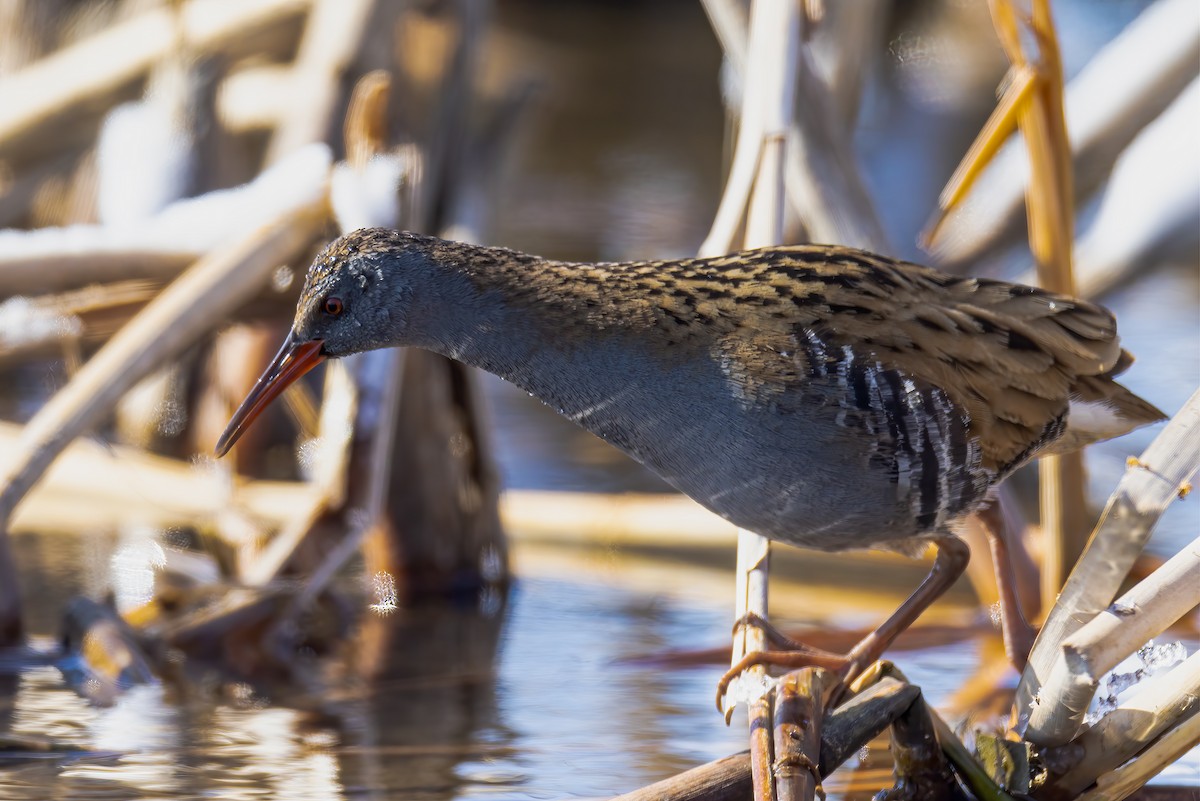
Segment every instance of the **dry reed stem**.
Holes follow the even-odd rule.
[[[730,173],[710,234],[700,248],[701,255],[717,255],[730,251],[737,230],[745,217],[745,247],[759,247],[781,243],[784,214],[783,175],[786,129],[792,117],[801,30],[799,8],[788,0],[755,0],[751,6],[748,38],[749,58],[746,65],[739,134]],[[750,701],[749,718],[755,801],[772,801],[776,793],[770,772],[771,721],[770,702],[758,688],[747,692],[747,686],[766,684],[766,666],[754,666],[735,679],[737,689]],[[754,532],[739,531],[736,612],[735,620],[742,621],[750,614],[766,620],[770,541]],[[732,659],[734,665],[747,653],[766,649],[765,634],[757,625],[741,625],[735,635]],[[733,704],[726,706],[728,718]]]
[[[1196,653],[1168,672],[1143,681],[1134,696],[1109,713],[1074,740],[1071,747],[1082,749],[1082,760],[1065,774],[1055,779],[1042,795],[1055,798],[1074,798],[1104,775],[1117,769],[1171,729],[1181,725],[1182,721],[1200,719],[1200,653]],[[1157,765],[1157,772],[1168,763]]]
[[[1200,466],[1200,390],[1196,391],[1139,458],[1132,460],[1106,507],[1086,550],[1071,574],[1039,634],[1017,690],[1014,702],[1015,731],[1038,745],[1060,745],[1070,740],[1077,730],[1080,712],[1077,698],[1048,695],[1044,690],[1060,657],[1062,643],[1110,605],[1128,571],[1148,541],[1152,528],[1168,505],[1180,496]]]
[[[60,452],[73,439],[98,422],[135,382],[225,321],[222,315],[212,314],[212,309],[232,309],[267,282],[273,269],[296,257],[312,240],[325,215],[325,197],[323,188],[317,197],[299,198],[297,204],[281,215],[275,223],[198,261],[132,319],[25,425],[16,455],[0,478],[0,531],[5,529],[15,507]]]
[[[1030,96],[1036,85],[1036,72],[1027,65],[1013,65],[1006,77],[1004,90],[996,106],[939,195],[937,212],[920,235],[920,243],[923,248],[931,250],[935,248],[939,234],[951,211],[960,205],[1007,140],[1017,129],[1017,117],[1020,109],[1030,102]]]
[[[926,704],[938,741],[944,753],[968,788],[979,801],[1017,801],[996,784],[939,713],[925,702],[917,690],[920,702]],[[898,667],[886,660],[881,660],[864,671],[850,686],[851,693],[862,693],[884,681],[898,681],[908,684],[908,679]]]
[[[163,527],[207,524],[231,509],[229,478],[218,471],[121,445],[108,446],[82,438],[70,444],[40,482],[15,511],[10,527],[12,531],[60,531],[101,530],[133,515],[147,524]],[[268,528],[278,527],[291,517],[309,489],[302,482],[242,481],[235,486],[233,510]],[[7,472],[16,455],[22,429],[14,424],[0,422],[0,472]],[[244,542],[227,540],[240,547]]]
[[[78,108],[103,108],[112,103],[124,87],[135,81],[177,48],[180,28],[184,42],[198,54],[225,47],[235,40],[244,40],[308,9],[312,0],[191,0],[180,9],[162,8],[149,11],[59,51],[15,73],[0,83],[0,152],[6,157],[20,157],[54,150],[63,133],[55,130],[63,115]]]
[[[797,106],[805,112],[797,117],[789,112],[786,118],[786,149],[783,174],[788,200],[796,207],[813,241],[836,242],[884,252],[890,250],[885,233],[863,182],[847,131],[839,130],[830,91],[819,78],[804,47],[799,48],[793,71]],[[733,242],[754,175],[748,153],[739,158],[747,131],[744,119],[725,192],[731,199],[726,207],[724,196],[709,238],[701,249],[701,255],[721,255],[733,249]],[[732,0],[703,0],[703,6],[731,65],[738,75],[747,76],[749,44],[748,25],[744,9]],[[756,87],[743,77],[743,107],[754,99]],[[844,45],[853,50],[856,42]]]
[[[891,754],[895,764],[893,789],[877,795],[880,800],[919,798],[923,801],[961,801],[964,797],[952,772],[939,739],[932,709],[921,696],[893,722],[891,733]]]
[[[370,413],[365,429],[372,432],[371,452],[366,473],[368,503],[352,526],[305,581],[305,587],[290,608],[294,613],[323,588],[348,558],[358,552],[359,543],[384,512],[385,490],[390,479],[389,462],[395,428],[395,405],[399,395],[399,365],[403,363],[403,350],[395,349],[354,356],[327,368],[316,449],[311,461],[322,471],[312,480],[311,495],[298,514],[255,559],[240,570],[249,584],[266,584],[279,578],[301,545],[316,534],[315,527],[325,514],[338,509],[344,504],[352,438],[362,413]],[[361,77],[351,93],[344,126],[344,137],[351,162],[336,165],[334,169],[360,175],[388,140],[385,121],[390,77],[380,70]],[[335,219],[355,221],[346,227],[374,226],[395,227],[396,208],[390,203],[381,203],[379,207],[356,203],[354,209],[340,207],[339,202],[351,199],[339,190],[330,193]],[[292,617],[283,615],[280,624]]]
[[[17,312],[29,325],[21,338],[11,342],[0,335],[0,364],[8,363],[56,348],[77,347],[81,339],[98,337],[103,334],[84,324],[82,316],[112,314],[124,307],[137,307],[149,301],[157,290],[153,283],[140,280],[131,280],[87,287],[58,294],[28,299],[15,308],[8,301],[0,302],[0,317]],[[0,320],[4,327],[11,325],[11,321]]]
[[[22,231],[0,231],[0,292],[7,294],[38,294],[75,289],[93,284],[137,279],[166,282],[206,253],[248,236],[258,228],[271,225],[284,212],[326,180],[331,156],[327,147],[316,145],[293,153],[288,159],[262,172],[243,185],[175,202],[150,219],[136,225],[118,226],[83,225]]]
[[[1143,128],[1150,124],[1196,76],[1196,64],[1200,59],[1200,32],[1193,0],[1160,0],[1143,11],[1127,28],[1095,54],[1068,86],[1065,99],[1079,198],[1086,197],[1103,184],[1118,156]],[[1016,228],[1024,203],[1024,193],[1029,176],[1028,161],[1020,142],[1013,140],[1003,150],[972,198],[944,224],[933,249],[941,261],[964,265],[980,257]],[[1081,278],[1091,266],[1081,258],[1076,260]]]
[[[999,39],[1016,71],[1033,70],[1032,89],[1026,96],[1026,102],[1017,109],[1017,119],[1030,159],[1030,181],[1026,196],[1030,246],[1041,287],[1072,296],[1075,291],[1072,261],[1074,222],[1074,190],[1071,155],[1063,105],[1064,86],[1061,59],[1048,0],[1033,0],[1031,17],[1023,20],[1014,0],[991,0],[990,5]],[[1039,465],[1042,527],[1044,535],[1042,575],[1042,608],[1049,609],[1086,544],[1088,528],[1082,454],[1044,456]],[[1026,52],[1022,30],[1034,41],[1035,53]]]

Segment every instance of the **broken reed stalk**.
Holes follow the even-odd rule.
[[[923,801],[963,801],[964,797],[946,758],[938,736],[932,710],[920,695],[891,725],[891,751],[895,766],[895,788],[906,798],[919,798]]]
[[[298,89],[303,86],[303,102],[294,102],[288,105],[276,126],[267,151],[265,163],[271,164],[298,148],[309,143],[327,141],[332,132],[344,98],[345,71],[360,47],[377,0],[313,0],[313,7],[308,16],[290,75],[290,88],[299,101]]]
[[[115,528],[122,516],[133,511],[139,521],[164,528],[208,524],[230,508],[229,478],[218,471],[121,445],[107,445],[77,438],[64,451],[39,484],[17,508],[9,528],[13,531],[45,531],[60,532]],[[285,523],[310,491],[303,483],[240,480],[235,489],[233,512],[272,529]],[[0,422],[0,473],[6,473],[16,457],[22,429],[15,424]],[[230,545],[239,546],[245,544],[229,537]]]
[[[899,682],[916,690],[916,703],[924,704],[941,749],[969,790],[981,801],[1017,801],[996,784],[937,711],[926,703],[918,688],[910,684],[902,671],[889,661],[881,660],[868,668],[851,684],[851,691],[860,694],[885,682]]]
[[[1018,127],[1023,135],[1030,162],[1030,180],[1026,195],[1030,247],[1041,287],[1070,296],[1075,292],[1072,262],[1074,210],[1072,163],[1063,105],[1064,85],[1061,58],[1048,0],[1033,0],[1031,17],[1024,19],[1014,0],[991,0],[990,7],[998,36],[1016,74],[1031,74],[1031,89],[1011,99]],[[1086,519],[1086,499],[1082,453],[1046,456],[1039,463],[1042,526],[1044,535],[1042,574],[1042,608],[1049,608],[1085,545],[1090,522]],[[1027,53],[1022,27],[1035,44],[1035,52]]]
[[[883,677],[828,714],[823,720],[818,771],[821,778],[826,778],[843,763],[882,732],[921,695],[918,688],[893,677]],[[610,801],[745,801],[752,791],[750,756],[748,751],[720,759],[634,791],[615,797]]]
[[[0,530],[5,529],[16,505],[63,448],[73,439],[101,420],[129,386],[225,321],[211,310],[234,308],[265,284],[276,267],[295,258],[311,243],[325,217],[325,190],[322,184],[281,215],[275,223],[198,261],[132,319],[25,425],[16,456],[0,479]]]
[[[848,131],[840,130],[834,108],[837,104],[815,69],[806,47],[801,47],[795,62],[796,107],[805,110],[800,115],[789,114],[786,121],[786,149],[783,174],[788,199],[796,209],[813,241],[841,243],[886,253],[890,247],[858,166]],[[746,79],[749,44],[748,25],[745,8],[732,0],[701,0],[731,68],[742,80],[743,103],[750,92]],[[731,214],[721,230],[731,244],[737,221]],[[838,47],[859,53],[862,42],[839,42]],[[845,100],[844,105],[856,105],[856,98]],[[714,250],[712,256],[727,252]]]
[[[793,671],[784,676],[777,687],[774,714],[774,760],[771,771],[776,783],[779,801],[812,800],[819,791],[822,795],[819,770],[822,722],[826,715],[826,707],[835,689],[840,687],[840,680],[835,674],[820,668],[808,667]]]
[[[28,299],[12,298],[0,303],[0,316],[12,313],[14,301],[22,305],[18,313],[32,324],[22,339],[10,343],[0,336],[0,364],[27,357],[31,352],[43,352],[50,348],[60,348],[69,341],[77,341],[84,336],[97,336],[102,334],[83,324],[83,316],[112,316],[127,307],[141,306],[152,298],[158,289],[151,281],[133,280],[91,286],[54,295]]]
[[[1051,785],[1038,793],[1044,798],[1073,799],[1106,774],[1118,768],[1170,730],[1200,718],[1200,651],[1168,672],[1143,681],[1134,696],[1110,712],[1071,743],[1070,747],[1083,753],[1080,761],[1066,773],[1052,779]],[[1154,767],[1156,773],[1170,763],[1161,763]],[[1154,763],[1146,763],[1142,768],[1151,767]]]
[[[1129,570],[1149,539],[1153,526],[1171,502],[1187,492],[1200,463],[1200,394],[1197,390],[1140,457],[1131,461],[1106,507],[1088,545],[1038,635],[1014,699],[1015,730],[1023,738],[1042,746],[1061,745],[1076,735],[1087,701],[1080,702],[1079,694],[1051,695],[1045,688],[1062,656],[1062,644],[1111,604]]]
[[[178,32],[198,55],[229,47],[279,25],[282,20],[302,14],[311,4],[311,0],[189,0],[178,12],[172,7],[157,8],[111,26],[103,32],[63,48],[6,78],[0,85],[0,155],[19,160],[54,152],[62,146],[63,137],[80,137],[79,126],[62,126],[64,116],[74,112],[95,114],[110,107],[122,92],[176,49]]]
[[[321,472],[312,476],[310,496],[292,520],[272,540],[266,548],[238,568],[249,584],[267,584],[281,577],[293,563],[294,556],[306,543],[326,539],[320,525],[328,514],[341,510],[345,502],[354,438],[367,431],[372,438],[369,449],[390,453],[394,426],[388,404],[395,402],[399,352],[391,350],[356,355],[327,365],[318,432],[310,462]],[[376,71],[359,78],[351,93],[344,122],[344,135],[349,161],[336,163],[331,177],[330,208],[343,233],[362,227],[396,227],[401,184],[416,170],[406,153],[384,154],[378,149],[386,146],[386,107],[390,80],[386,72]],[[340,567],[380,516],[384,502],[379,484],[387,481],[386,463],[374,457],[365,477],[367,503],[360,510],[362,519],[351,521],[350,531],[312,568],[316,573],[308,579],[309,586],[322,585],[328,564]],[[393,191],[374,195],[364,190],[365,174],[372,158],[386,159]],[[300,130],[322,136],[327,120],[313,118],[307,111],[293,118],[297,133],[277,132],[277,137],[296,137]],[[307,550],[321,552],[330,546],[313,544]],[[351,24],[343,35],[362,32]],[[350,16],[366,15],[369,9],[356,9]],[[308,69],[314,71],[324,63],[318,58]],[[384,398],[379,397],[378,386],[382,384]]]
[[[0,231],[0,289],[4,294],[29,295],[76,289],[94,284],[137,279],[163,282],[173,279],[200,257],[252,234],[256,229],[274,224],[280,214],[326,179],[331,158],[327,147],[316,145],[297,151],[240,186],[178,201],[137,226],[84,225],[28,231]]]

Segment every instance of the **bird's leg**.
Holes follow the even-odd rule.
[[[783,651],[762,651],[749,653],[728,671],[718,681],[717,708],[722,708],[721,701],[731,681],[750,666],[767,665],[789,668],[812,666],[839,671],[844,683],[849,684],[867,667],[879,659],[900,633],[912,625],[919,616],[959,578],[968,564],[970,553],[965,543],[955,536],[945,535],[936,539],[937,555],[931,571],[921,584],[887,620],[845,654],[841,655],[804,647]]]
[[[936,538],[937,553],[933,567],[921,584],[891,616],[873,632],[861,640],[847,655],[847,665],[843,679],[847,684],[857,677],[864,669],[880,659],[898,635],[911,626],[928,607],[949,589],[965,570],[970,558],[970,552],[965,542],[952,534]]]
[[[1011,664],[1019,671],[1023,672],[1037,632],[1027,621],[1022,612],[1016,589],[1017,583],[1009,547],[1010,532],[1003,515],[999,501],[994,499],[988,501],[977,513],[988,539],[996,577],[1000,608],[1001,627],[1006,653]]]

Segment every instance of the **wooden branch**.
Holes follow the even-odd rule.
[[[180,31],[187,45],[199,54],[256,44],[253,37],[278,26],[281,21],[307,11],[312,0],[190,0],[178,15],[169,7],[158,8],[116,25],[94,36],[64,48],[0,82],[0,157],[19,161],[52,152],[63,147],[63,138],[76,139],[90,132],[77,125],[63,125],[67,115],[81,111],[94,118],[124,94],[151,68],[176,48]]]
[[[1129,570],[1149,538],[1152,528],[1168,505],[1185,491],[1200,465],[1200,393],[1198,389],[1140,457],[1132,461],[1110,499],[1087,548],[1069,578],[1039,634],[1017,690],[1014,705],[1017,733],[1038,745],[1059,745],[1071,739],[1078,728],[1075,713],[1063,703],[1064,699],[1046,696],[1042,691],[1060,657],[1062,643],[1110,604]]]

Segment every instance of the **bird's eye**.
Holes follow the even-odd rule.
[[[331,296],[326,298],[323,302],[322,307],[323,312],[327,315],[335,317],[340,315],[343,311],[344,307],[342,300],[340,298]]]

